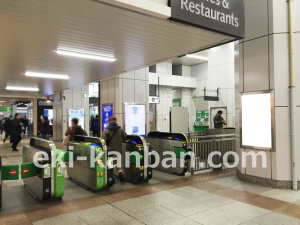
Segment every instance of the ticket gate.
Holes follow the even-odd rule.
[[[187,171],[190,164],[192,149],[188,145],[187,147],[188,139],[184,134],[180,133],[155,132],[150,132],[145,139],[152,146],[153,150],[157,152],[160,158],[160,161],[156,169],[165,172],[172,173],[177,175],[184,176]],[[166,168],[162,166],[162,160],[166,158],[170,158],[170,154],[163,155],[164,152],[173,152],[176,157],[176,166],[172,167]]]
[[[66,157],[66,161],[70,161],[67,163],[67,172],[70,180],[79,185],[85,188],[94,192],[105,189],[109,189],[115,182],[113,174],[113,167],[111,164],[112,157],[108,157],[108,153],[113,150],[109,147],[107,147],[104,140],[100,138],[91,137],[83,136],[75,136],[75,140],[68,143]],[[95,158],[102,153],[103,153],[101,157],[95,161]],[[71,166],[70,159],[73,158],[73,166]]]
[[[2,196],[3,198],[2,191],[2,181],[7,180],[18,180],[19,178],[19,165],[2,165],[2,159],[0,155],[0,210],[1,212],[2,204]]]
[[[151,153],[152,149],[150,145],[146,143],[145,139],[143,137],[134,135],[128,135],[124,141],[123,140],[122,151],[122,167],[124,175],[125,181],[133,183],[148,182],[152,177],[152,168],[150,168],[147,164],[147,162],[145,165],[145,160],[148,160],[147,161],[149,165],[154,163],[149,154]],[[137,157],[133,154],[130,155],[130,164],[127,168],[125,161],[126,157],[125,158],[126,152],[130,154],[131,153],[139,153],[139,157]],[[137,162],[139,162],[139,166],[137,166]]]
[[[23,147],[23,163],[21,166],[21,179],[23,179],[24,185],[28,192],[37,200],[42,203],[59,199],[61,199],[64,194],[64,179],[65,175],[64,169],[64,165],[60,164],[56,159],[61,158],[64,162],[64,155],[63,151],[56,149],[55,144],[51,141],[46,140],[37,138],[31,138],[29,145]],[[38,167],[34,164],[36,162],[40,163]],[[35,156],[38,156],[36,160]],[[57,164],[54,166],[51,164]]]

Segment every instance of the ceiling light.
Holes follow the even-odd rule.
[[[17,87],[7,86],[6,89],[9,90],[24,91],[39,91],[39,89],[38,88],[26,87]]]
[[[193,55],[187,54],[186,57],[199,59],[208,61],[208,57]]]
[[[0,101],[0,103],[4,103],[6,101]]]
[[[49,78],[60,79],[69,79],[69,76],[67,75],[52,74],[44,73],[28,72],[25,73],[26,76],[35,77]]]
[[[77,52],[67,50],[57,49],[57,54],[70,56],[82,58],[92,59],[97,60],[108,61],[112,62],[116,61],[116,59],[111,57],[101,56],[102,55],[89,54]]]

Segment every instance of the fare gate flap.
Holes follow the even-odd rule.
[[[18,180],[19,178],[19,165],[2,165],[1,176],[3,181],[4,180]]]
[[[21,165],[21,179],[23,179],[36,176],[39,174],[39,170],[38,169],[34,164],[35,163],[26,163]]]

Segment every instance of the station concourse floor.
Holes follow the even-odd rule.
[[[200,224],[207,225],[253,225],[257,224],[266,225],[272,224],[287,225],[300,224],[300,191],[271,189],[267,187],[245,183],[238,180],[233,169],[217,172],[203,173],[190,176],[181,177],[156,171],[153,172],[153,178],[148,184],[138,185],[127,183],[119,183],[118,179],[115,184],[109,191],[96,193],[88,191],[65,179],[65,194],[62,200],[45,204],[40,204],[24,189],[22,180],[3,182],[3,205],[0,214],[0,225],[15,224],[34,224],[38,225],[47,224],[57,225],[62,224],[99,224],[103,225],[126,224],[134,225],[145,224],[194,225]],[[21,164],[22,156],[22,147],[18,148],[21,152],[12,152],[9,143],[4,144],[0,138],[0,154],[4,165]],[[23,139],[21,145],[27,145],[30,139]],[[57,143],[57,148],[62,147],[61,143]]]

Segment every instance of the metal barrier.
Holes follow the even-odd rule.
[[[188,146],[192,148],[195,158],[194,157],[195,162],[195,166],[190,169],[192,176],[195,171],[199,171],[209,169],[213,168],[209,165],[208,160],[210,153],[217,151],[221,153],[221,156],[217,155],[214,155],[212,161],[215,165],[220,164],[223,166],[223,157],[227,152],[231,151],[235,151],[235,134],[220,134],[222,135],[217,135],[195,136],[189,135],[189,139]],[[234,155],[229,155],[227,159],[229,165],[234,163]]]

